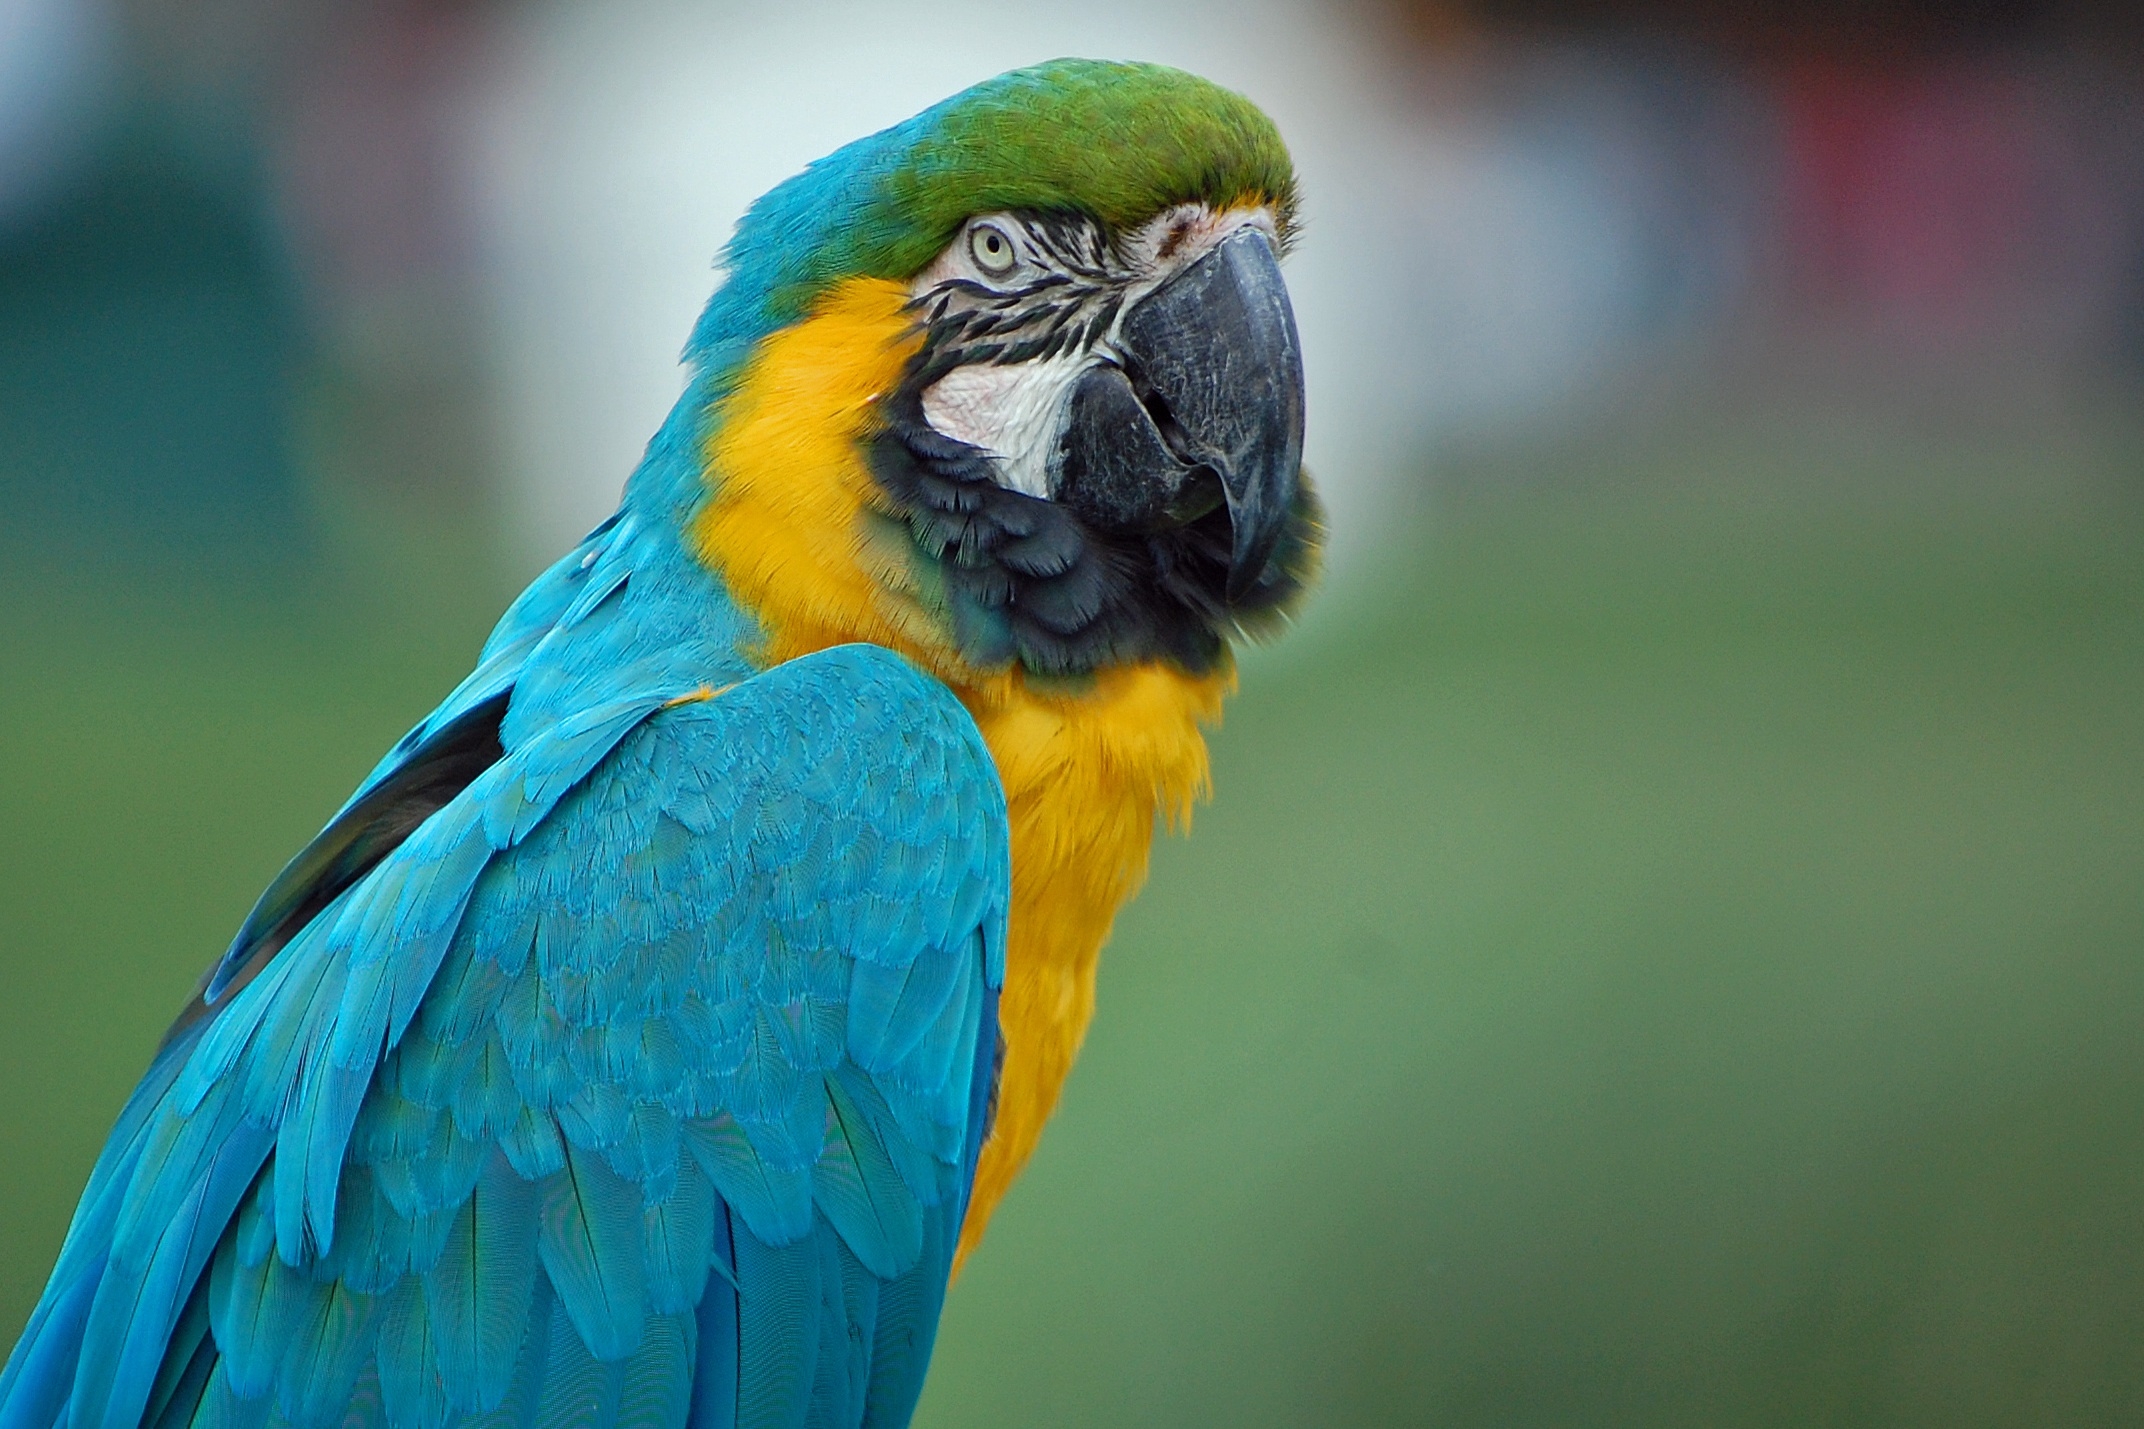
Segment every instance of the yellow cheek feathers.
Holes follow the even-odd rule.
[[[917,582],[906,538],[887,522],[860,444],[874,426],[873,403],[896,386],[917,341],[900,284],[859,278],[832,290],[810,318],[765,340],[720,408],[705,455],[711,494],[694,533],[698,551],[762,625],[762,661],[771,665],[841,643],[864,640],[894,649],[948,683],[976,719],[1004,782],[1010,815],[1013,889],[1001,1023],[1006,1042],[994,1132],[981,1158],[962,1241],[962,1257],[978,1241],[996,1203],[1034,1149],[1093,1013],[1096,962],[1117,910],[1144,880],[1156,815],[1181,828],[1210,781],[1201,727],[1216,722],[1235,678],[1228,663],[1197,677],[1158,662],[1104,670],[1087,682],[1032,685],[1020,670],[980,671],[965,664]]]
[[[758,614],[766,642],[761,656],[770,666],[841,641],[861,640],[925,654],[922,662],[936,673],[955,654],[914,601],[899,598],[900,559],[872,536],[863,515],[875,502],[875,486],[857,446],[873,425],[872,404],[896,385],[916,343],[899,284],[857,279],[831,292],[811,319],[768,337],[719,411],[706,456],[713,497],[701,514],[696,535],[701,555],[721,573],[733,597]]]

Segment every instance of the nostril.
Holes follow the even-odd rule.
[[[1135,364],[1126,363],[1123,370],[1136,398],[1149,417],[1167,450],[1186,466],[1197,466],[1201,459],[1188,432],[1177,419],[1168,401]]]

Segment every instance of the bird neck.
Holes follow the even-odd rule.
[[[690,544],[761,627],[755,661],[769,666],[842,643],[867,642],[894,649],[947,684],[965,704],[990,748],[1007,796],[1013,871],[1006,981],[999,1005],[1004,1049],[994,1130],[981,1158],[963,1237],[962,1254],[977,1241],[995,1204],[1031,1153],[1080,1047],[1093,1007],[1096,964],[1118,909],[1144,880],[1156,815],[1182,828],[1210,783],[1203,727],[1215,723],[1235,679],[1230,661],[1196,676],[1159,661],[1109,668],[1075,679],[1035,679],[1017,665],[985,671],[967,664],[953,640],[936,571],[882,498],[862,452],[876,425],[875,404],[896,387],[918,340],[901,284],[858,278],[832,289],[807,318],[764,339],[715,403],[701,455],[708,496],[692,519]]]

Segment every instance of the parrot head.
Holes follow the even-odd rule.
[[[1067,677],[1149,660],[1201,674],[1226,661],[1231,638],[1262,633],[1298,600],[1315,568],[1322,518],[1301,466],[1304,406],[1300,341],[1279,265],[1293,234],[1296,186],[1289,155],[1271,122],[1242,96],[1164,66],[1063,59],[989,80],[901,124],[841,149],[769,192],[742,218],[722,260],[727,273],[689,345],[713,420],[705,546],[734,580],[796,583],[801,568],[861,561],[874,575],[880,617],[913,627],[919,615],[968,668]],[[855,507],[841,555],[788,550],[766,523],[724,536],[725,505],[806,524],[807,496],[780,487],[824,480],[830,450]],[[840,602],[824,591],[803,604],[821,612]]]

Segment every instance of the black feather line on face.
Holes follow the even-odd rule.
[[[955,365],[933,331],[899,389],[881,406],[885,424],[868,442],[868,462],[883,493],[906,524],[921,555],[941,571],[955,639],[969,663],[988,670],[1016,662],[1035,675],[1063,676],[1159,658],[1196,675],[1210,671],[1224,656],[1228,635],[1258,635],[1302,596],[1316,562],[1322,516],[1306,481],[1279,551],[1249,592],[1233,604],[1225,599],[1233,534],[1224,508],[1156,534],[1096,530],[1062,505],[998,485],[989,452],[939,433],[923,416],[921,393]],[[989,360],[972,347],[961,358]]]

